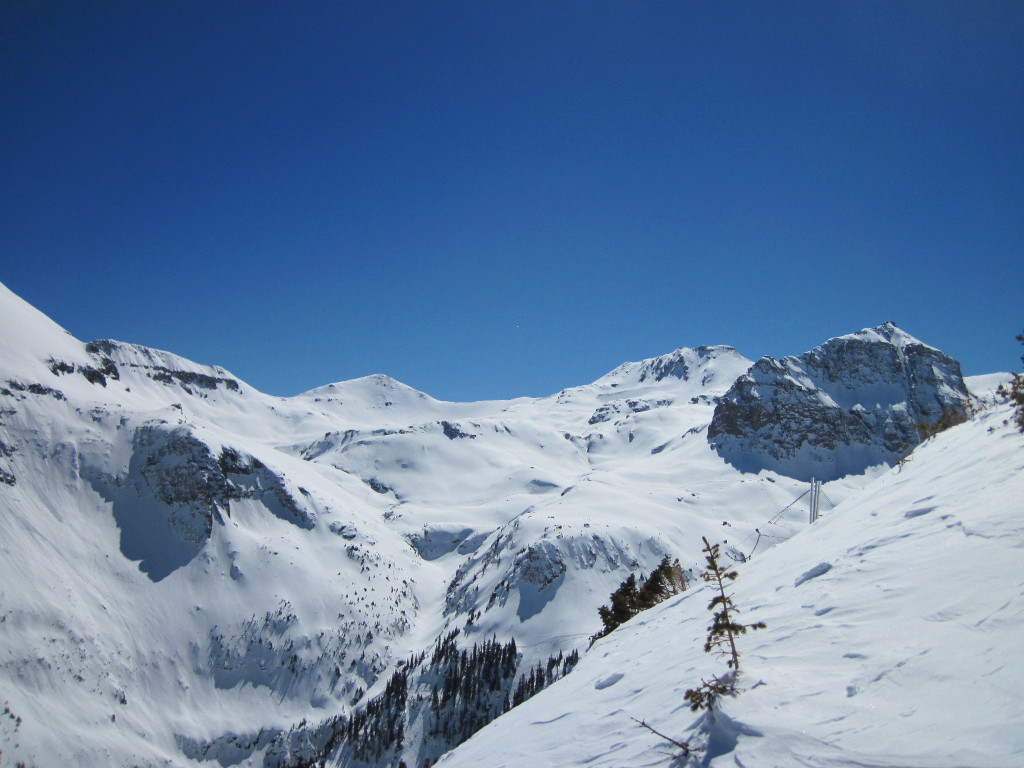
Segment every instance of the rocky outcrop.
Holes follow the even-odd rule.
[[[869,466],[897,461],[922,441],[922,430],[966,409],[969,398],[957,361],[901,331],[891,322],[878,327],[833,339],[803,355],[776,360],[765,356],[736,381],[718,403],[707,435],[711,445],[726,461],[745,471],[773,470],[796,479],[832,479],[865,471]]]
[[[77,371],[85,376],[91,382],[106,385],[106,378],[120,379],[120,367],[136,371],[157,382],[167,385],[176,385],[189,394],[215,390],[220,386],[227,390],[238,393],[241,389],[239,382],[220,367],[201,366],[169,353],[137,345],[106,339],[90,341],[84,349],[98,361],[96,366],[77,366]],[[69,372],[67,364],[50,358],[50,368],[54,373]]]
[[[722,345],[709,346],[703,345],[696,348],[682,347],[669,354],[637,362],[625,363],[595,382],[597,386],[605,385],[614,388],[628,388],[644,385],[648,387],[664,382],[674,383],[671,389],[677,394],[686,389],[693,390],[692,394],[697,394],[720,387],[723,392],[734,379],[750,366],[750,361],[740,355],[733,347]]]
[[[257,459],[225,446],[217,457],[209,445],[185,428],[156,424],[136,428],[133,438],[133,451],[126,474],[115,477],[85,467],[84,476],[107,501],[111,502],[115,521],[120,529],[122,553],[131,560],[140,560],[140,569],[156,582],[191,560],[209,539],[214,524],[230,514],[231,500],[256,499],[278,518],[304,529],[313,528],[314,516],[298,503],[278,475]]]

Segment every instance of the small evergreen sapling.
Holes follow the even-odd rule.
[[[736,637],[749,631],[766,628],[764,621],[744,625],[735,620],[739,611],[732,602],[732,596],[726,592],[726,583],[735,580],[738,575],[736,571],[723,569],[719,563],[719,544],[712,545],[703,537],[706,567],[700,577],[718,591],[708,605],[708,610],[714,612],[704,649],[705,653],[715,653],[725,657],[729,671],[723,676],[713,676],[711,680],[702,679],[700,688],[686,690],[684,700],[688,702],[692,711],[708,710],[709,714],[705,716],[704,728],[712,727],[713,710],[720,696],[734,694],[739,691],[736,684],[740,667],[740,657],[736,644]],[[640,726],[650,731],[679,750],[677,757],[685,760],[703,747],[694,745],[689,741],[680,741],[656,730],[645,721],[631,718]]]
[[[700,688],[687,690],[683,697],[689,703],[691,710],[713,709],[719,696],[737,692],[736,682],[740,668],[740,657],[736,644],[736,637],[749,631],[765,628],[764,621],[746,625],[740,623],[735,619],[740,610],[733,605],[732,596],[726,592],[726,583],[735,580],[738,574],[735,570],[724,570],[719,563],[719,544],[712,545],[704,536],[704,551],[706,555],[706,568],[700,577],[718,592],[709,603],[708,610],[713,611],[713,620],[709,627],[704,651],[725,657],[729,672],[723,676],[715,676],[709,681],[703,679]]]

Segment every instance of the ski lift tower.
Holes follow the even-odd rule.
[[[819,516],[819,507],[822,482],[812,478],[811,483],[809,509],[809,521],[811,524],[815,523]]]

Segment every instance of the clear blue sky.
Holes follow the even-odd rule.
[[[84,340],[109,337],[149,345],[226,368],[263,391],[283,395],[379,371],[442,399],[470,400],[544,394],[591,381],[620,363],[702,344],[730,343],[746,356],[798,354],[836,335],[888,321],[961,360],[965,374],[1021,369],[1017,334],[1024,329],[1024,5],[1018,2],[542,2],[149,2],[6,0],[0,4],[0,281]]]

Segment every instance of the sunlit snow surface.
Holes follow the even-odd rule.
[[[1024,645],[1021,641],[1024,601],[1024,439],[1002,424],[1009,412],[997,408],[922,445],[901,469],[892,469],[792,539],[741,566],[732,592],[746,622],[765,621],[769,628],[741,637],[743,693],[725,700],[711,722],[684,706],[683,691],[724,670],[723,662],[701,652],[708,620],[708,589],[695,590],[641,615],[595,645],[574,673],[483,730],[440,762],[444,766],[644,766],[669,764],[672,747],[630,720],[635,717],[678,740],[708,746],[693,759],[699,764],[715,766],[1019,766],[1024,764]]]
[[[1019,765],[1019,657],[1013,642],[1020,623],[1020,438],[1000,423],[1008,414],[998,408],[920,448],[900,472],[881,467],[825,485],[824,520],[808,529],[805,484],[770,472],[743,474],[720,459],[706,443],[715,401],[751,364],[727,346],[686,349],[617,369],[596,382],[544,398],[462,404],[441,402],[382,375],[334,384],[288,399],[265,396],[223,370],[126,343],[81,343],[0,285],[0,625],[0,765],[263,765],[267,735],[350,711],[379,690],[398,661],[431,645],[440,634],[459,627],[466,642],[515,637],[526,663],[586,645],[600,625],[596,609],[629,572],[650,570],[666,553],[697,569],[703,535],[753,559],[737,583],[737,603],[770,628],[745,640],[747,693],[723,707],[740,737],[714,764],[777,765]],[[668,762],[656,740],[630,722],[632,715],[685,739],[694,719],[682,705],[682,691],[719,667],[702,653],[706,595],[697,591],[640,617],[596,645],[568,678],[508,715],[446,759],[468,765],[642,765]]]

